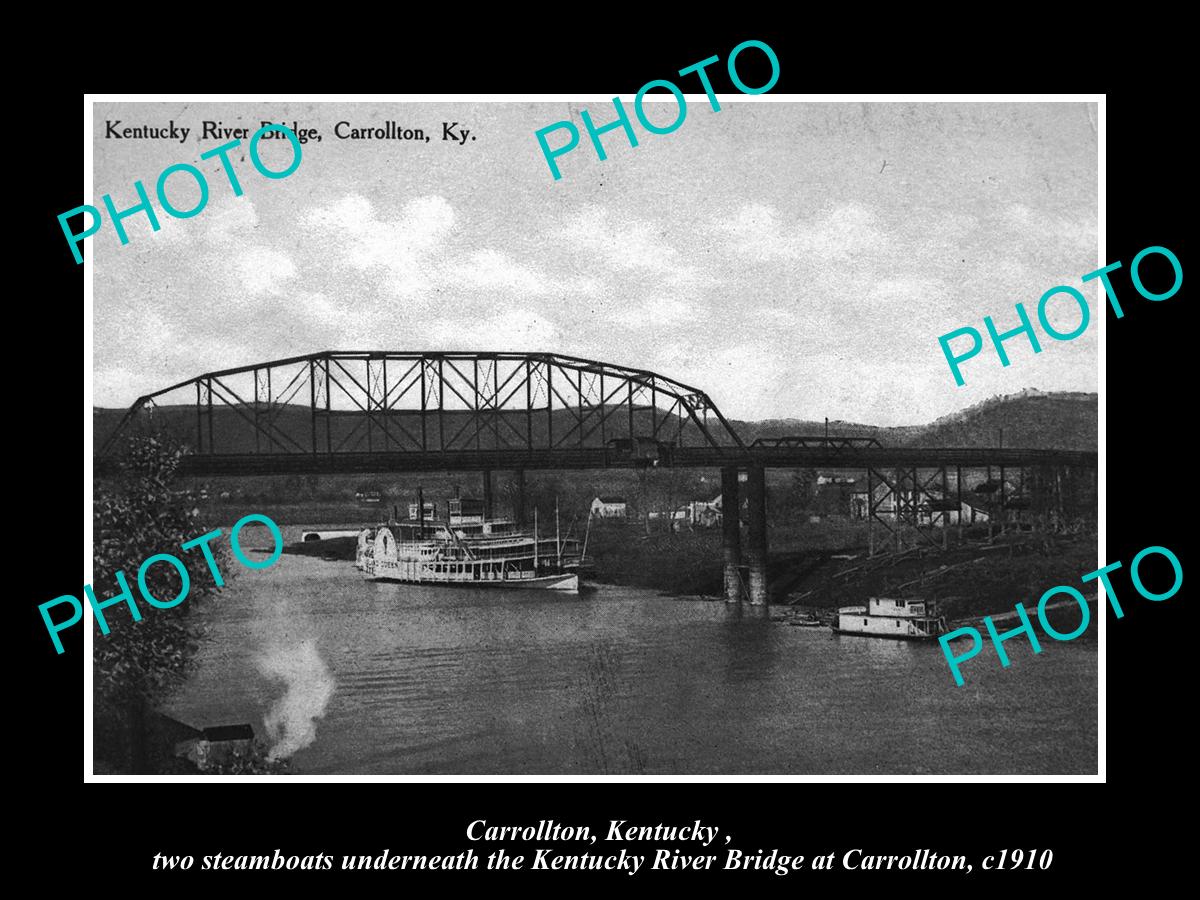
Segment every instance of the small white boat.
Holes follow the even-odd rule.
[[[932,640],[947,631],[945,619],[939,612],[935,601],[912,599],[874,598],[869,599],[867,606],[852,606],[839,608],[836,624],[832,627],[835,633],[907,640]]]
[[[811,614],[806,614],[793,617],[788,621],[789,625],[795,627],[819,627],[823,624],[819,618]]]

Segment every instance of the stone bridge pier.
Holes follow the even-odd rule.
[[[767,534],[765,472],[763,466],[750,466],[743,470],[736,467],[722,468],[722,503],[724,582],[724,597],[727,602],[748,601],[751,605],[769,605],[767,565],[768,545]],[[741,532],[741,484],[745,484],[747,524],[747,538],[743,563]]]

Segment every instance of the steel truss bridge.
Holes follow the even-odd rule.
[[[123,445],[138,434],[166,435],[188,449],[179,471],[189,476],[516,470],[660,466],[722,469],[724,503],[738,504],[738,471],[749,480],[751,600],[765,600],[765,491],[762,472],[768,468],[832,468],[865,470],[868,486],[864,515],[895,547],[937,542],[933,527],[963,520],[964,470],[987,472],[984,486],[997,483],[986,499],[993,510],[1010,508],[1010,472],[1020,472],[1020,501],[1053,517],[1078,480],[1071,472],[1097,469],[1095,452],[1001,448],[884,447],[874,438],[800,436],[760,439],[747,445],[705,392],[653,372],[560,354],[472,352],[398,352],[377,350],[324,352],[210,372],[138,398],[119,420],[96,417],[96,475],[116,473]],[[726,569],[738,540],[736,519],[726,516]],[[755,576],[756,557],[764,571]]]

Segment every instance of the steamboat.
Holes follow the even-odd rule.
[[[449,501],[446,521],[436,520],[436,506],[422,501],[410,505],[409,521],[387,523],[362,530],[358,535],[356,566],[367,580],[427,584],[445,584],[476,587],[509,587],[578,593],[581,570],[585,567],[586,535],[581,549],[579,540],[561,536],[556,508],[554,535],[540,536],[535,510],[533,533],[521,531],[513,520],[502,518],[485,518],[482,501],[459,499]]]

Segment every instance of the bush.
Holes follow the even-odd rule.
[[[94,493],[93,591],[100,601],[116,596],[121,590],[114,573],[123,572],[136,602],[140,594],[136,574],[144,559],[166,552],[183,559],[189,570],[190,590],[182,604],[167,610],[138,603],[143,619],[135,623],[124,603],[105,609],[110,634],[104,635],[96,621],[93,645],[95,753],[112,767],[142,774],[147,766],[145,710],[181,683],[194,657],[197,635],[187,616],[195,602],[214,587],[209,568],[197,551],[183,552],[180,545],[213,529],[201,521],[196,494],[175,488],[175,475],[185,450],[159,437],[131,438],[121,460],[121,473],[112,483],[97,482]],[[182,583],[174,567],[164,563],[149,568],[145,582],[151,595],[165,600],[177,596]],[[213,547],[218,567],[227,571],[228,552],[223,545]]]

